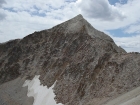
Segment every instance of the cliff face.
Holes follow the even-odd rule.
[[[102,32],[94,29],[80,14],[72,19],[65,22],[54,27],[50,29],[34,33],[27,36],[20,40],[15,40],[0,44],[0,89],[3,89],[3,85],[9,83],[9,88],[12,80],[19,78],[23,81],[18,88],[21,89],[24,81],[27,79],[32,79],[36,75],[40,75],[40,80],[43,85],[50,87],[57,81],[54,87],[54,92],[56,95],[55,99],[56,101],[65,105],[101,105],[108,100],[121,94],[131,90],[136,87],[140,86],[140,53],[127,53],[121,48],[117,46],[111,38]],[[12,98],[14,102],[22,103],[22,102]],[[5,101],[2,101],[8,105],[16,105],[14,104],[9,104]],[[19,94],[18,91],[14,97]],[[0,100],[4,100],[2,97]],[[15,84],[12,88],[14,88]],[[27,99],[27,97],[23,99]]]

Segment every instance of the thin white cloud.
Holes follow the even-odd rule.
[[[80,0],[79,2],[79,6],[81,9],[82,13],[86,15],[87,17],[101,20],[110,21],[117,19],[122,20],[125,18],[124,14],[117,8],[113,5],[110,5],[108,1],[109,0]]]
[[[131,25],[123,31],[130,34],[134,33],[138,33],[136,34],[140,33],[140,24],[137,25],[136,23],[135,25]]]
[[[133,52],[131,51],[140,52],[140,35],[135,35],[137,36],[125,37],[117,37],[111,36],[114,40],[118,46],[120,46],[126,50],[128,52]]]
[[[33,0],[35,1],[29,0],[9,0],[11,1],[7,0],[7,5],[4,6],[7,8],[12,8],[17,11],[25,11],[26,10],[31,11],[29,10],[35,7],[39,9],[40,10],[48,10],[51,8],[49,7],[57,9],[64,5],[65,1],[63,0],[46,0],[48,1],[44,0]]]

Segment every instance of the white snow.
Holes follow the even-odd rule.
[[[44,86],[40,84],[39,75],[38,75],[36,76],[31,80],[26,80],[24,84],[23,83],[23,87],[28,86],[28,91],[27,96],[30,97],[34,97],[34,101],[33,105],[35,105],[64,105],[60,103],[58,104],[56,102],[54,99],[55,95],[53,91],[53,86],[54,88],[55,82],[52,87],[48,88],[46,87],[48,86]]]

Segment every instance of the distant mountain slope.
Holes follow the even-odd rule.
[[[55,99],[58,103],[61,103],[65,105],[101,105],[110,99],[131,90],[132,89],[140,86],[140,53],[126,53],[122,48],[118,47],[110,37],[102,32],[99,31],[92,27],[82,16],[83,15],[79,15],[73,18],[50,29],[41,31],[39,32],[35,32],[23,38],[24,39],[19,39],[0,44],[0,91],[3,91],[3,86],[6,86],[5,91],[11,91],[8,99],[2,98],[3,94],[0,95],[0,100],[6,100],[2,102],[6,105],[17,105],[15,104],[9,104],[9,97],[13,102],[17,102],[19,104],[27,105],[22,101],[17,99],[20,93],[19,91],[12,95],[15,88],[22,91],[22,86],[27,79],[33,79],[36,75],[40,75],[40,81],[44,86],[50,87],[57,81],[54,87]],[[19,77],[20,85],[15,82],[13,86],[11,81],[16,81]],[[23,100],[27,100],[27,95],[23,94]],[[33,102],[31,100],[28,105]]]
[[[140,87],[139,87],[135,89],[120,96],[106,103],[105,105],[139,105],[140,103]]]

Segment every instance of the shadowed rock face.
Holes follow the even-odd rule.
[[[127,53],[121,48],[117,46],[111,38],[102,32],[94,29],[80,14],[72,19],[65,22],[54,27],[50,29],[34,33],[27,36],[20,40],[15,40],[0,44],[0,86],[18,78],[32,79],[36,75],[40,75],[40,79],[42,84],[51,87],[57,79],[57,82],[54,88],[54,91],[56,95],[55,100],[66,105],[101,105],[108,100],[119,95],[139,86],[140,86],[140,53]],[[5,104],[8,105],[13,105],[11,104]],[[20,103],[17,99],[16,101]]]

